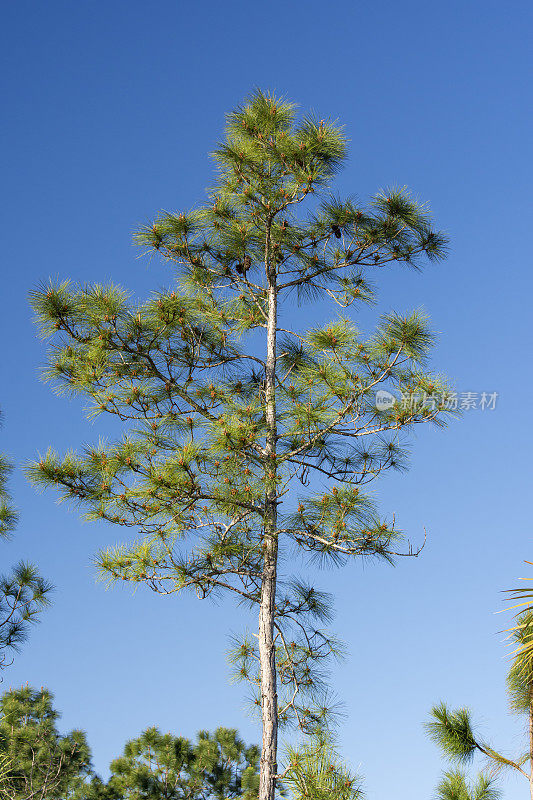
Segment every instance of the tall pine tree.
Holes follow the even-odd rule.
[[[397,262],[413,267],[443,257],[446,243],[425,212],[405,191],[379,192],[367,206],[331,195],[331,182],[346,158],[346,139],[338,125],[311,116],[298,120],[293,104],[259,91],[227,117],[226,139],[215,151],[219,179],[205,205],[183,213],[165,213],[137,233],[136,241],[176,269],[176,286],[136,305],[121,288],[53,283],[34,292],[31,299],[44,336],[53,338],[47,377],[60,389],[92,398],[92,414],[111,414],[124,423],[124,438],[61,457],[52,451],[28,468],[36,485],[58,487],[64,496],[84,508],[88,517],[133,529],[138,538],[99,554],[99,568],[108,579],[145,583],[155,591],[169,594],[191,588],[202,599],[224,589],[258,609],[257,636],[246,637],[233,651],[238,674],[252,683],[263,726],[259,800],[272,800],[276,788],[278,723],[294,723],[306,732],[317,733],[327,708],[321,694],[324,661],[336,645],[321,627],[329,612],[327,598],[307,583],[277,575],[280,556],[293,550],[339,564],[362,556],[392,560],[403,549],[395,522],[380,517],[374,503],[361,489],[387,470],[405,466],[399,435],[419,423],[441,422],[446,413],[445,384],[424,368],[434,338],[420,313],[384,316],[372,337],[364,338],[344,309],[372,299],[371,274]],[[329,324],[306,331],[295,327],[294,300],[336,304],[342,311]],[[409,403],[375,404],[378,389],[409,397]]]

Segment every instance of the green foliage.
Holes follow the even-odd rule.
[[[5,769],[4,779],[0,783],[0,797],[4,800],[32,800],[37,797],[43,800],[66,800],[72,797],[90,770],[90,752],[83,732],[76,730],[64,736],[60,735],[56,726],[59,714],[53,707],[53,696],[45,688],[38,691],[27,686],[20,689],[7,691],[0,699],[0,757],[4,759]]]
[[[35,566],[29,563],[21,561],[13,567],[10,574],[0,576],[0,670],[5,668],[8,664],[8,652],[18,650],[21,644],[26,638],[29,625],[38,621],[38,615],[50,604],[48,595],[53,587],[39,575]]]
[[[472,728],[469,709],[461,708],[451,712],[443,702],[433,708],[431,713],[432,719],[426,726],[429,736],[441,749],[446,756],[455,761],[462,762],[471,760],[475,752],[477,745]]]
[[[513,608],[518,610],[514,616],[518,623],[509,630],[511,637],[516,641],[518,645],[514,653],[520,660],[521,669],[527,672],[531,672],[533,661],[533,637],[528,636],[524,636],[523,624],[524,620],[528,620],[533,613],[533,589],[530,587],[512,589],[507,591],[513,601],[519,601]],[[525,563],[531,565],[533,562],[525,561]]]
[[[468,709],[462,708],[451,711],[443,703],[433,708],[431,714],[432,720],[426,724],[426,729],[430,737],[441,749],[444,755],[452,761],[462,763],[472,761],[476,751],[484,756],[493,769],[497,772],[503,768],[510,768],[526,774],[522,768],[524,763],[530,759],[530,755],[521,756],[514,760],[506,757],[475,735],[473,729]]]
[[[529,751],[512,759],[505,756],[484,742],[475,734],[468,709],[462,708],[450,711],[443,702],[431,710],[431,721],[426,724],[426,729],[430,737],[440,748],[445,756],[453,762],[471,762],[476,752],[483,755],[492,772],[491,780],[481,773],[475,786],[470,790],[467,786],[465,776],[459,771],[447,772],[438,788],[438,797],[444,800],[448,798],[493,797],[495,792],[492,779],[501,769],[511,769],[530,780],[533,770],[533,755],[531,733],[533,722],[533,677],[530,650],[533,633],[533,613],[528,609],[519,616],[517,623],[512,632],[512,638],[516,646],[507,679],[507,686],[511,710],[528,715]],[[529,772],[525,766],[529,763]]]
[[[340,758],[329,738],[322,736],[315,736],[298,748],[288,748],[287,755],[288,767],[283,779],[285,787],[295,800],[355,800],[363,797],[360,778],[349,770]]]
[[[175,270],[176,284],[135,304],[120,287],[52,283],[34,291],[30,299],[43,335],[52,341],[46,376],[58,391],[90,398],[90,415],[110,414],[123,424],[123,438],[62,455],[51,450],[27,469],[37,487],[56,486],[62,497],[83,508],[87,519],[108,521],[134,533],[131,538],[98,554],[97,563],[103,578],[144,584],[161,594],[192,590],[201,598],[228,591],[252,607],[260,602],[268,548],[275,542],[275,560],[297,550],[302,556],[340,564],[354,558],[392,559],[411,552],[392,519],[384,519],[363,488],[387,470],[406,467],[400,436],[422,423],[442,424],[449,413],[445,402],[446,382],[426,371],[433,336],[422,314],[385,315],[374,335],[364,336],[346,315],[308,332],[290,328],[290,302],[318,298],[344,309],[373,300],[372,274],[397,263],[415,267],[445,256],[446,238],[433,228],[428,212],[402,188],[379,193],[366,204],[331,195],[331,181],[347,155],[343,129],[331,121],[297,117],[295,107],[284,99],[258,92],[228,116],[225,139],[214,153],[219,177],[205,204],[189,211],[163,214],[136,233],[136,242],[153,255],[157,253]],[[273,609],[280,721],[314,733],[324,718],[325,663],[339,648],[322,624],[319,597],[288,578],[279,586]],[[245,636],[232,655],[239,675],[251,682],[253,701],[258,702],[257,637]],[[375,394],[379,388],[404,396],[435,396],[436,402],[376,407]],[[263,352],[267,328],[271,341],[277,336],[276,365]]]
[[[111,763],[111,776],[106,785],[96,777],[83,790],[79,800],[180,800],[227,800],[234,798],[253,800],[257,797],[259,751],[256,746],[245,746],[234,729],[218,728],[213,734],[203,731],[199,733],[195,745],[185,738],[161,733],[156,727],[146,729],[138,738],[126,742],[123,755]]]
[[[74,792],[74,800],[123,800],[122,794],[112,786],[111,782],[106,783],[98,776],[93,776],[90,782],[85,783]]]
[[[527,610],[518,616],[516,625],[511,634],[511,639],[515,648],[513,662],[507,677],[507,685],[511,710],[521,713],[529,713],[533,702],[533,615],[533,610]]]
[[[344,646],[321,626],[330,621],[332,616],[330,596],[299,580],[293,580],[285,588],[285,593],[280,593],[278,603],[279,613],[274,625],[279,644],[276,650],[276,669],[278,681],[278,719],[281,726],[296,724],[301,731],[315,736],[330,729],[337,721],[340,711],[327,687],[328,667],[331,657],[339,661],[344,655]],[[249,697],[252,707],[260,708],[260,675],[255,636],[234,637],[229,653],[229,658],[235,681],[246,681],[250,684],[251,692]],[[295,689],[298,695],[298,702],[295,702]],[[299,624],[290,623],[297,619]]]
[[[4,755],[0,755],[0,797],[2,791],[7,787],[9,778],[9,772],[11,763],[8,757]]]
[[[12,467],[2,454],[0,454],[0,537],[6,539],[16,527],[18,517],[15,509],[11,502],[7,489],[7,480]]]
[[[245,745],[234,730],[221,727],[214,732],[200,731],[195,743],[168,733],[163,735],[156,727],[148,728],[138,737],[127,742],[122,755],[111,763],[111,776],[106,783],[92,772],[90,751],[84,733],[78,729],[62,736],[57,729],[58,713],[53,706],[53,696],[45,688],[39,691],[26,686],[20,689],[7,691],[0,699],[0,800],[131,800],[256,800],[258,792],[259,747]]]
[[[0,575],[0,673],[9,663],[9,653],[16,652],[27,636],[29,626],[38,621],[38,616],[49,603],[49,595],[52,589],[52,585],[40,576],[35,566],[27,562],[21,561],[12,568],[10,573]],[[7,482],[11,467],[8,461],[0,453],[0,538],[7,539],[16,526],[17,516],[7,489]]]
[[[444,756],[453,762],[465,763],[472,760],[476,752],[482,754],[492,769],[492,775],[481,773],[470,787],[463,772],[456,770],[445,772],[437,788],[437,797],[441,800],[496,800],[500,795],[494,784],[495,777],[502,768],[511,768],[526,775],[522,767],[526,757],[513,762],[478,739],[474,732],[468,709],[462,708],[451,711],[442,703],[432,709],[430,722],[426,724],[426,729],[431,739],[440,747]]]
[[[480,774],[473,785],[469,785],[464,774],[459,771],[450,771],[445,773],[437,787],[437,791],[436,795],[439,800],[498,800],[502,792],[495,787],[493,779],[486,775]]]

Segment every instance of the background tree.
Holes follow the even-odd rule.
[[[61,457],[52,451],[28,469],[37,486],[56,485],[67,498],[84,507],[87,516],[136,530],[139,538],[99,554],[100,571],[108,580],[143,581],[155,591],[169,593],[192,589],[202,598],[224,589],[259,610],[258,636],[246,636],[232,652],[238,675],[250,682],[263,719],[260,800],[272,800],[276,784],[278,723],[292,723],[313,734],[323,723],[328,706],[323,697],[325,659],[336,652],[336,644],[322,628],[329,615],[328,599],[308,583],[278,575],[279,556],[290,551],[339,564],[356,557],[391,559],[403,553],[394,519],[381,519],[374,503],[361,489],[389,468],[402,469],[406,459],[398,436],[416,424],[441,421],[446,411],[446,385],[424,368],[434,338],[420,313],[384,316],[372,337],[364,338],[346,314],[308,332],[291,328],[293,299],[332,302],[342,309],[373,298],[369,274],[397,262],[415,267],[444,255],[445,238],[433,229],[428,214],[403,191],[379,192],[366,207],[354,200],[341,200],[329,194],[329,187],[346,154],[346,139],[336,123],[308,117],[298,122],[293,104],[259,92],[228,116],[225,141],[214,152],[220,175],[206,205],[185,213],[165,214],[137,234],[138,243],[176,267],[177,285],[135,305],[121,288],[54,283],[31,294],[43,336],[54,338],[47,375],[60,390],[92,397],[94,414],[111,413],[125,424],[122,440]],[[377,408],[376,390],[391,390],[408,401]]]
[[[246,747],[234,729],[219,728],[212,734],[205,731],[200,732],[194,745],[186,738],[161,733],[157,728],[153,727],[143,732],[141,736],[126,743],[123,755],[111,763],[111,777],[105,785],[96,777],[82,793],[83,800],[188,800],[229,800],[236,798],[255,800],[258,792],[258,775],[259,749],[255,746]]]
[[[53,695],[46,689],[36,690],[28,686],[4,693],[0,699],[0,756],[5,759],[7,766],[4,779],[0,784],[0,797],[4,800],[67,800],[73,796],[90,770],[90,751],[83,732],[76,730],[64,736],[60,735],[55,724],[60,716],[53,706]]]
[[[27,635],[29,626],[37,621],[40,613],[49,603],[49,595],[53,587],[39,575],[35,566],[27,562],[20,561],[8,574],[0,575],[0,672],[10,664],[9,654],[17,651]],[[7,482],[11,467],[5,457],[0,454],[0,538],[9,539],[17,523],[17,514],[7,490]]]
[[[122,797],[118,790],[114,788],[111,781],[105,783],[99,776],[94,775],[89,782],[85,782],[82,786],[78,788],[74,794],[74,800],[122,800]]]
[[[492,771],[492,777],[503,769],[510,769],[520,774],[528,780],[530,788],[530,795],[533,800],[533,671],[531,658],[524,655],[533,639],[533,613],[526,612],[519,618],[519,623],[513,633],[516,648],[507,680],[507,684],[510,707],[512,711],[526,717],[526,729],[528,740],[527,751],[513,759],[505,756],[481,739],[474,729],[469,709],[463,708],[450,711],[444,703],[434,707],[431,712],[432,720],[427,726],[429,735],[439,746],[447,757],[458,763],[469,763],[477,753],[485,757],[488,766]],[[442,785],[459,786],[462,780],[466,786],[464,773],[453,772],[446,775]],[[480,792],[485,780],[488,790],[493,790],[490,776],[479,775],[478,786]],[[448,794],[442,797],[461,797],[461,795]]]

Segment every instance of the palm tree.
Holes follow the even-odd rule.
[[[524,615],[533,613],[533,587],[528,587],[524,588],[516,588],[507,591],[512,600],[519,601],[512,609],[521,609],[516,613],[517,625],[509,630],[516,640],[520,643],[516,652],[524,662],[533,659],[533,639],[526,637],[523,640],[517,635]],[[525,561],[526,564],[533,565],[532,561]]]

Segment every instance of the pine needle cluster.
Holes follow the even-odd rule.
[[[474,782],[469,784],[466,779],[464,774],[457,770],[445,772],[437,787],[436,796],[439,800],[497,800],[501,795],[501,791],[495,786],[492,778],[481,773]]]
[[[311,738],[298,748],[289,747],[287,753],[288,767],[283,779],[284,785],[295,800],[359,800],[364,796],[360,777],[348,769],[340,757],[330,737],[319,735]]]

